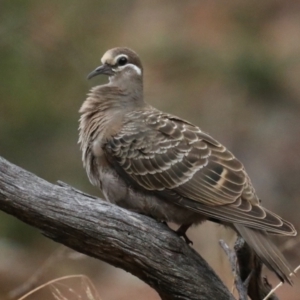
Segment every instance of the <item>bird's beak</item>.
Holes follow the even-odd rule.
[[[106,75],[111,76],[115,74],[114,71],[113,71],[111,66],[107,64],[104,64],[98,67],[87,76],[87,79],[90,79],[98,75],[102,74]]]

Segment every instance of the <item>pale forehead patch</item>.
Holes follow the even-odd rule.
[[[112,59],[113,61],[113,57],[111,51],[107,51],[102,57],[101,60],[102,64],[109,63]]]

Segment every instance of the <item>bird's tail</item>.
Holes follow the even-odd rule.
[[[257,255],[266,266],[273,271],[274,271],[281,281],[286,281],[290,284],[293,284],[289,274],[293,273],[292,269],[287,261],[278,249],[272,242],[267,234],[263,231],[249,228],[239,224],[234,224],[236,229],[244,239],[249,246],[254,250]]]

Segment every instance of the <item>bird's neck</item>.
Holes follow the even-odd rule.
[[[79,128],[80,134],[79,143],[80,141],[82,147],[89,144],[88,141],[92,140],[99,135],[103,137],[107,134],[111,133],[110,131],[117,127],[116,120],[120,122],[126,113],[142,107],[146,105],[142,96],[142,86],[138,87],[131,85],[131,91],[126,88],[122,88],[122,86],[116,86],[111,83],[110,84],[99,86],[92,88],[87,98],[84,102],[79,111],[81,115]]]
[[[143,87],[142,82],[137,82],[134,84],[129,84],[125,82],[117,82],[113,81],[108,84],[97,86],[91,89],[90,94],[89,92],[88,97],[83,104],[80,110],[80,113],[108,113],[112,113],[113,111],[120,110],[125,111],[145,105],[143,98]]]

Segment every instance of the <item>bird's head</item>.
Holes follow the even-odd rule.
[[[101,74],[108,75],[113,82],[117,78],[142,78],[143,70],[141,62],[137,54],[132,50],[128,48],[123,47],[119,47],[108,50],[101,59],[102,65],[98,67],[88,75],[87,79],[91,79],[91,78]]]

